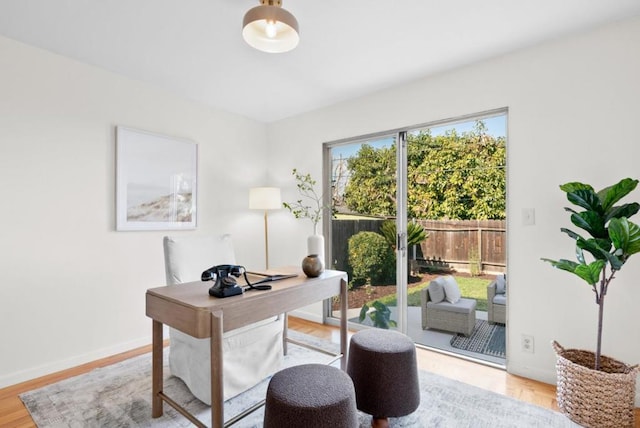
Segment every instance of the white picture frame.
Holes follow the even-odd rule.
[[[197,144],[192,141],[165,136],[131,128],[116,126],[116,231],[164,230],[182,230],[195,229],[197,224]]]

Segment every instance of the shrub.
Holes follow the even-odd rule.
[[[469,271],[471,276],[478,276],[482,274],[482,265],[479,254],[477,249],[472,246],[469,250]]]
[[[395,254],[388,244],[383,236],[377,233],[368,231],[364,231],[356,234],[349,238],[348,245],[348,250],[349,264],[352,271],[352,279],[354,287],[360,286],[367,283],[374,285],[395,284]]]

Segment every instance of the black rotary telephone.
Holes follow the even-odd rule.
[[[201,279],[203,281],[215,280],[214,285],[208,290],[211,296],[222,298],[242,294],[245,289],[238,285],[236,279],[243,274],[249,289],[264,290],[271,290],[271,285],[259,285],[251,284],[248,279],[246,270],[243,266],[226,264],[214,266],[202,272]]]

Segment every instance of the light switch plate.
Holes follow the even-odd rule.
[[[526,226],[535,224],[535,209],[533,208],[523,208],[522,211],[522,224]]]

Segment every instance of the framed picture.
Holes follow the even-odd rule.
[[[178,230],[195,229],[197,209],[197,144],[190,141],[159,135],[144,131],[117,126],[116,131],[116,151],[117,155],[116,188],[116,229],[120,231],[141,230]]]

